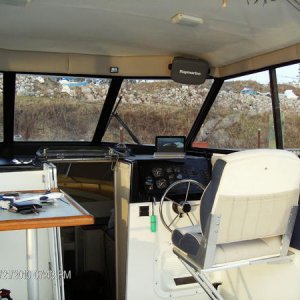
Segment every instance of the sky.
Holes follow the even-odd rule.
[[[276,70],[277,78],[277,82],[280,83],[288,83],[295,82],[295,83],[299,82],[299,78],[296,76],[299,76],[299,64],[295,64],[293,65],[287,66],[279,68]],[[269,82],[269,72],[267,71],[263,71],[265,72],[261,72],[249,75],[238,77],[240,78],[235,78],[235,80],[253,80],[263,84],[268,84]]]

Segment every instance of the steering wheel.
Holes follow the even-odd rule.
[[[191,210],[193,205],[188,202],[188,198],[190,190],[190,186],[193,185],[197,186],[200,190],[204,191],[205,187],[205,186],[197,181],[190,179],[183,179],[175,182],[168,187],[161,198],[160,202],[159,211],[161,220],[166,229],[171,232],[173,231],[171,228],[172,224],[179,218],[181,218],[185,215],[187,216],[192,226],[194,224],[189,214]],[[185,199],[180,201],[176,201],[171,199],[168,195],[170,192],[172,190],[180,185],[184,185],[182,184],[186,185],[187,183],[187,189],[185,195]],[[172,205],[173,211],[177,214],[169,224],[165,221],[165,217],[163,211],[163,205],[165,200],[171,201],[173,203]]]

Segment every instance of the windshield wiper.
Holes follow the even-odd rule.
[[[141,145],[141,142],[139,140],[131,130],[128,125],[127,125],[116,111],[122,99],[122,96],[120,96],[119,100],[115,106],[111,114],[111,118],[110,119],[113,117],[117,120],[120,125],[125,129],[132,139],[133,141],[139,145]]]

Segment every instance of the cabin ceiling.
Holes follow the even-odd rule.
[[[247,59],[281,49],[296,45],[299,51],[300,33],[300,11],[284,0],[270,1],[259,0],[256,4],[251,0],[249,5],[246,0],[228,0],[227,8],[222,8],[222,1],[199,0],[62,0],[33,0],[25,6],[16,6],[4,4],[0,4],[0,49],[29,51],[125,57],[144,56],[176,56],[195,57],[206,59],[212,67],[223,67]],[[180,25],[171,23],[171,17],[178,13],[203,18],[204,23],[197,26]]]

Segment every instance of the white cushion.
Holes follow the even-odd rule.
[[[252,240],[226,244],[221,245],[217,246],[216,253],[215,261],[215,265],[218,265],[232,262],[236,262],[246,260],[258,259],[276,256],[280,254],[281,241],[280,237],[272,237],[274,238],[258,239]]]

